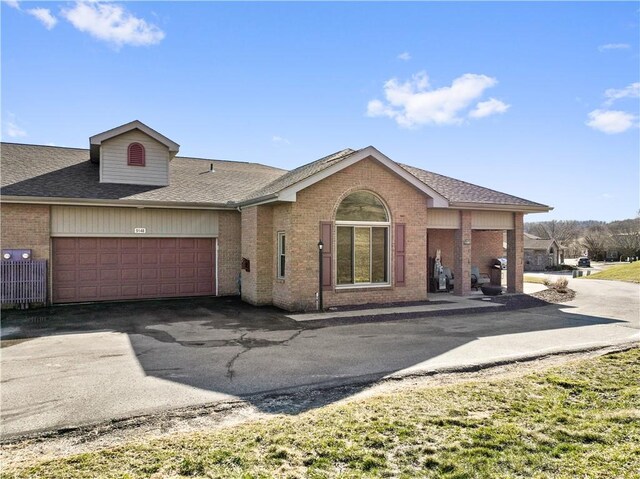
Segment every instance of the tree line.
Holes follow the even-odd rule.
[[[591,259],[601,261],[606,259],[616,261],[630,257],[640,257],[640,210],[635,218],[609,222],[590,220],[586,221],[568,220],[557,220],[525,223],[524,228],[525,232],[545,239],[556,239],[564,249],[564,254],[566,258],[580,257],[586,250]]]

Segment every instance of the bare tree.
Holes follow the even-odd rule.
[[[623,257],[632,257],[637,256],[640,252],[640,211],[638,216],[632,219],[617,221],[610,223],[609,228],[611,232],[611,239],[612,247],[617,250],[618,254]]]
[[[592,259],[599,260],[603,260],[605,256],[607,248],[610,244],[610,234],[605,226],[591,226],[585,233],[580,242],[583,247],[588,250],[589,255]]]

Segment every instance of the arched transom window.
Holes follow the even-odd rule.
[[[337,285],[389,284],[389,217],[386,207],[378,197],[368,191],[359,191],[351,194],[344,199],[339,206],[336,213],[337,247]]]
[[[145,151],[144,146],[139,143],[131,143],[128,147],[128,165],[133,166],[145,166]]]

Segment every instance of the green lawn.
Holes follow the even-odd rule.
[[[546,281],[548,281],[546,277],[533,276],[529,275],[525,275],[523,277],[523,282],[528,283],[545,284]]]
[[[637,283],[640,283],[640,261],[635,261],[637,262],[612,266],[602,271],[587,276],[583,276],[583,278],[592,279],[599,279],[612,280],[625,281]]]
[[[640,349],[569,363],[534,374],[513,379],[492,379],[441,387],[418,388],[327,407],[291,417],[280,417],[207,433],[192,434],[134,444],[35,464],[26,469],[3,472],[2,477],[114,478],[167,477],[268,478],[272,477],[347,478],[375,477],[510,478],[639,478],[640,468]]]

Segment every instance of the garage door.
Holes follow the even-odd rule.
[[[53,238],[53,303],[118,300],[211,295],[215,294],[215,239],[210,238],[66,238]]]

